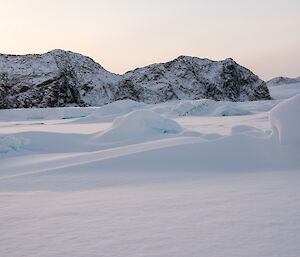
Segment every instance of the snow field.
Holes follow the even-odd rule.
[[[243,103],[216,102],[208,100],[169,102],[157,105],[148,105],[126,100],[99,108],[60,108],[37,110],[0,110],[0,230],[0,255],[7,257],[25,257],[32,256],[55,257],[67,256],[80,257],[178,257],[184,256],[231,257],[295,257],[299,257],[300,211],[299,189],[300,185],[300,163],[299,116],[300,95],[288,99]],[[279,98],[286,98],[285,87],[276,87]]]

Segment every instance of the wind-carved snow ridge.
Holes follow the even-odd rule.
[[[152,139],[165,137],[170,135],[174,135],[178,134],[184,130],[177,122],[170,119],[164,117],[152,111],[146,110],[137,110],[115,119],[111,127],[107,130],[95,136],[95,140],[101,143],[119,143],[126,142],[126,143],[138,141],[147,141]]]
[[[181,56],[174,60],[166,63],[155,64],[142,68],[138,68],[123,75],[119,75],[108,72],[100,65],[91,59],[80,54],[61,50],[54,50],[40,55],[25,55],[21,56],[11,55],[0,55],[0,108],[62,107],[69,106],[101,106],[119,100],[128,99],[148,103],[158,103],[173,100],[190,100],[206,98],[216,100],[241,101],[264,100],[270,99],[269,91],[265,83],[249,70],[239,65],[230,58],[223,61],[214,61],[186,56]]]
[[[229,102],[217,101],[206,99],[196,100],[191,101],[189,100],[181,101],[173,107],[171,113],[175,115],[182,116],[232,116],[247,115],[252,113],[241,106],[236,106]]]
[[[75,121],[74,123],[92,123],[99,122],[110,121],[114,120],[117,116],[123,115],[135,110],[140,109],[146,108],[147,106],[146,104],[138,102],[131,100],[119,100],[112,103],[103,106],[97,109],[91,114]]]
[[[300,111],[300,94],[293,97],[281,103],[271,110],[270,115],[270,120],[275,136],[277,136],[281,144],[300,144],[300,121],[299,117]]]

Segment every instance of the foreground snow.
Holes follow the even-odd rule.
[[[297,257],[299,253],[299,185],[299,173],[290,171],[242,173],[236,174],[216,174],[212,176],[193,174],[176,175],[172,174],[116,173],[110,176],[99,171],[101,178],[86,190],[69,191],[61,187],[57,190],[28,192],[2,192],[1,197],[1,217],[0,221],[1,231],[0,239],[2,256],[127,256],[217,256],[282,256]],[[110,178],[114,185],[105,185]],[[88,183],[93,182],[91,177]]]
[[[299,193],[300,183],[300,164],[299,119],[300,95],[289,99],[244,103],[215,102],[210,100],[174,102],[156,105],[147,105],[124,100],[101,108],[77,108],[34,110],[0,110],[0,229],[0,256],[56,256],[131,256],[223,256],[270,256],[295,257],[299,255],[300,209]],[[284,87],[276,87],[276,100],[290,97],[298,92],[295,84],[288,96]]]

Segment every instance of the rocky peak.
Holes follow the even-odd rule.
[[[104,89],[113,87],[119,79],[119,75],[113,74],[107,71],[100,65],[89,58],[77,53],[57,49],[44,54],[23,55],[19,56],[15,55],[0,55],[0,99],[3,99],[0,108],[46,107],[74,105],[84,106],[85,105],[95,105],[108,103],[113,99],[108,99]],[[7,97],[2,96],[7,94]]]
[[[126,73],[124,77],[127,82],[131,80],[131,86],[137,91],[143,91],[145,98],[141,100],[145,102],[162,102],[170,100],[185,99],[196,99],[207,98],[217,100],[240,101],[271,99],[269,93],[264,81],[261,80],[249,70],[237,64],[233,59],[229,58],[223,61],[212,61],[208,59],[201,59],[196,57],[184,56],[180,56],[174,60],[166,63],[154,64]]]

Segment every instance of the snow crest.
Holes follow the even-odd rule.
[[[182,127],[175,121],[164,117],[154,112],[147,110],[138,110],[129,113],[123,116],[116,118],[113,123],[111,128],[95,137],[101,142],[120,142],[128,140],[144,140],[146,141],[153,138],[171,135],[175,135],[183,131]]]
[[[300,94],[299,94],[281,103],[271,110],[270,115],[270,120],[274,133],[278,137],[281,144],[300,144],[300,121],[299,117],[300,111]]]

